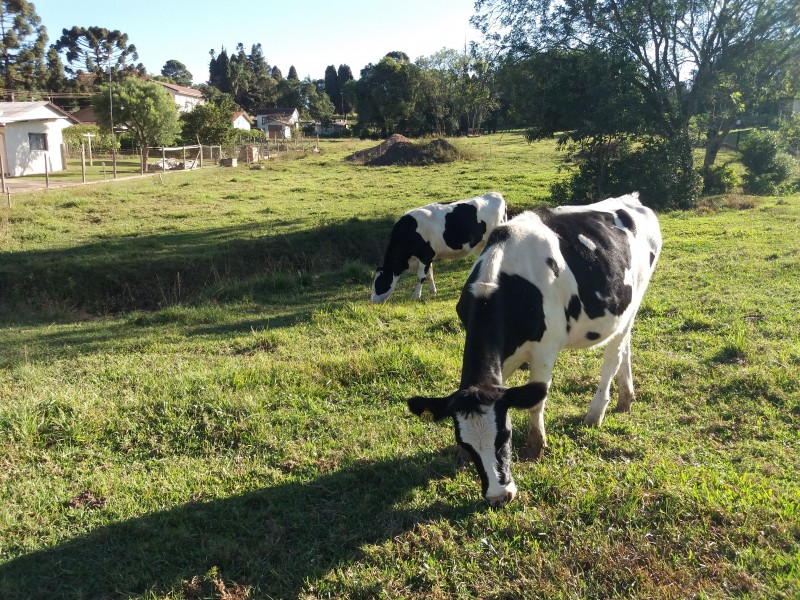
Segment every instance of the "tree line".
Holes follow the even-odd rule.
[[[448,49],[413,61],[402,51],[391,52],[362,68],[356,81],[348,65],[327,66],[323,80],[299,79],[293,66],[285,78],[278,67],[269,65],[260,44],[210,53],[208,82],[199,85],[210,103],[183,126],[194,136],[226,133],[209,122],[239,108],[252,114],[271,105],[298,108],[308,118],[328,125],[336,116],[355,116],[353,131],[359,136],[380,138],[396,132],[410,136],[471,134],[503,127],[524,128],[529,141],[554,135],[576,167],[572,175],[552,191],[559,201],[587,201],[636,188],[666,207],[690,206],[700,193],[724,189],[731,178],[730,168],[717,163],[718,152],[734,127],[751,114],[779,114],[788,101],[800,94],[800,6],[796,0],[657,1],[607,0],[477,0],[473,24],[485,35],[484,43],[457,51]],[[147,75],[125,33],[96,27],[67,29],[48,49],[46,33],[30,2],[3,0],[0,21],[3,28],[0,67],[7,95],[20,89],[43,89],[66,92],[62,103],[70,103],[69,92],[98,91],[99,86]],[[180,61],[170,60],[156,77],[191,86],[191,75]],[[697,147],[704,153],[701,165],[694,164]]]

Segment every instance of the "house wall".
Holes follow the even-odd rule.
[[[237,129],[250,130],[251,126],[247,119],[243,116],[238,116],[233,122],[233,127]]]
[[[5,171],[12,176],[18,176],[38,174],[44,174],[46,161],[50,172],[61,171],[65,169],[62,160],[61,146],[63,142],[62,130],[70,124],[64,119],[56,119],[48,121],[27,121],[7,124],[5,128],[5,149],[4,158],[8,163]],[[31,151],[28,133],[43,133],[47,135],[48,151]]]
[[[167,90],[173,98],[178,108],[178,111],[182,113],[190,112],[194,107],[203,102],[203,98],[192,97],[177,93],[168,89]]]

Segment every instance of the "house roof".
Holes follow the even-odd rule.
[[[92,124],[96,123],[96,117],[92,106],[86,106],[74,112],[71,116],[78,121],[83,124]]]
[[[242,116],[250,123],[252,123],[252,117],[249,116],[246,112],[242,111],[235,111],[232,115],[232,120],[236,121],[235,120]]]
[[[261,108],[263,109],[258,109],[256,115],[259,116],[269,116],[278,119],[284,118],[286,119],[290,118],[297,112],[297,108]]]
[[[0,124],[4,125],[10,123],[40,120],[47,120],[66,119],[73,123],[79,122],[71,115],[50,102],[46,101],[39,101],[37,102],[0,102]]]
[[[196,89],[156,80],[156,82],[177,94],[180,94],[186,96],[198,98],[204,98],[203,93],[199,90]]]

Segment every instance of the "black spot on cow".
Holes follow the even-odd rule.
[[[502,225],[497,227],[489,234],[486,245],[482,253],[484,253],[493,246],[504,242],[510,238],[510,228]]]
[[[497,281],[498,287],[490,296],[474,297],[467,284],[464,288],[456,309],[467,331],[462,370],[461,388],[489,380],[500,381],[502,362],[516,351],[524,342],[541,340],[546,330],[542,294],[538,287],[521,276],[501,273]]]
[[[593,319],[601,317],[607,312],[617,316],[621,315],[632,301],[633,292],[632,287],[624,282],[625,271],[630,268],[631,262],[630,246],[625,231],[615,227],[615,214],[599,211],[572,213],[560,213],[544,209],[538,213],[544,224],[555,232],[559,239],[559,247],[567,265],[577,280],[579,298],[588,317]],[[596,247],[592,250],[578,240],[580,235],[592,240]]]
[[[409,215],[404,215],[393,226],[384,262],[384,270],[398,276],[408,269],[408,262],[413,257],[417,257],[424,265],[430,265],[436,254],[431,246],[417,231],[417,222],[415,218]]]
[[[581,304],[580,299],[577,295],[572,295],[568,304],[565,308],[565,315],[567,323],[567,332],[569,332],[571,328],[570,320],[577,320],[581,313]]]
[[[557,277],[558,277],[560,273],[560,269],[558,265],[555,260],[551,257],[546,258],[546,262],[548,266],[553,272],[556,278]]]
[[[652,267],[656,257],[656,255],[654,252],[650,252],[649,259],[649,263],[651,267]]]
[[[445,215],[445,226],[443,234],[443,238],[448,247],[455,249],[461,249],[467,243],[472,249],[481,242],[486,232],[486,223],[482,221],[478,221],[477,216],[478,209],[475,205],[467,204],[458,204],[453,207],[452,212]]]
[[[375,294],[382,295],[386,293],[390,290],[393,279],[393,275],[391,269],[379,269],[374,283]]]
[[[599,339],[601,337],[599,333],[591,331],[587,333],[585,337],[589,340],[592,341]]]
[[[635,237],[636,233],[636,226],[635,222],[629,213],[623,209],[618,209],[615,213],[617,217],[625,228],[632,232]]]

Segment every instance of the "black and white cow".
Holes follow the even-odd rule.
[[[460,258],[482,249],[491,231],[506,220],[506,206],[503,196],[495,191],[484,195],[446,204],[435,203],[407,211],[393,226],[385,254],[383,265],[376,270],[371,296],[372,302],[379,303],[388,299],[394,291],[400,275],[408,269],[417,270],[417,284],[413,294],[414,299],[420,299],[424,281],[428,280],[431,293],[437,294],[433,276],[432,262],[437,259]]]
[[[634,396],[630,358],[630,341],[632,325],[663,244],[656,215],[640,203],[637,193],[585,206],[526,212],[495,229],[469,275],[456,308],[466,332],[460,389],[446,398],[409,398],[409,410],[419,415],[453,419],[457,443],[470,454],[481,478],[484,497],[493,506],[503,506],[518,493],[511,472],[511,429],[510,408],[530,409],[531,428],[527,438],[529,455],[538,459],[546,444],[543,413],[557,355],[561,349],[605,346],[600,382],[583,423],[600,426],[608,404],[611,380],[616,376],[619,392],[617,411],[628,411]],[[505,388],[503,382],[526,362],[531,370],[528,385]]]

